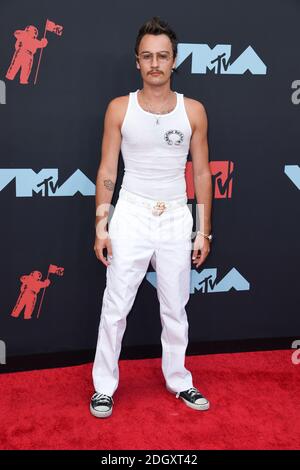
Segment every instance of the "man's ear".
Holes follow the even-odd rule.
[[[175,69],[176,69],[176,66],[177,56],[176,56],[173,63],[172,68]]]
[[[138,69],[140,69],[139,60],[136,56],[136,65]]]

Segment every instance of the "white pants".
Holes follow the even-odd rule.
[[[191,257],[193,218],[187,204],[187,198],[176,200],[178,205],[174,205],[174,201],[165,201],[168,208],[159,215],[153,213],[151,207],[157,202],[140,196],[121,188],[117,202],[108,229],[112,245],[112,258],[108,257],[111,263],[106,269],[106,287],[104,291],[95,358],[92,372],[95,391],[112,396],[117,388],[119,380],[119,369],[118,364],[123,336],[126,328],[126,318],[132,307],[140,284],[146,274],[150,261],[156,271],[158,300],[160,304],[160,315],[162,327],[161,341],[162,345],[162,370],[167,387],[177,393],[193,386],[191,372],[185,368],[185,354],[188,343],[188,322],[185,308],[190,296]],[[140,204],[145,203],[151,203],[149,207]]]

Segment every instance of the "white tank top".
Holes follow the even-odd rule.
[[[174,109],[166,114],[159,115],[148,112],[141,107],[137,98],[138,89],[134,92],[130,92],[128,105],[121,129],[122,138],[121,145],[121,151],[125,168],[121,187],[136,194],[153,199],[165,201],[187,196],[186,189],[185,170],[192,131],[185,107],[183,94],[175,92],[177,97],[177,103]]]

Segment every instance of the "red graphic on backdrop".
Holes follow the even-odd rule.
[[[47,46],[48,42],[47,38],[42,38],[41,40],[37,39],[38,33],[38,29],[34,26],[30,25],[25,28],[25,30],[16,30],[13,35],[17,38],[15,45],[15,52],[10,65],[7,72],[6,77],[8,79],[13,80],[20,68],[20,84],[28,84],[28,80],[31,72],[33,61],[33,57],[36,52],[38,48],[43,48]]]
[[[37,39],[38,33],[38,29],[32,25],[27,26],[24,30],[16,30],[13,35],[16,37],[15,50],[11,63],[6,74],[6,79],[13,80],[20,69],[20,84],[28,84],[29,77],[32,69],[34,55],[38,49],[40,49],[40,53],[34,84],[36,83],[43,49],[47,46],[48,42],[46,35],[46,31],[52,32],[59,36],[62,36],[63,27],[54,23],[54,22],[47,19],[45,24],[44,35],[42,39]]]
[[[211,170],[213,177],[213,183],[215,198],[223,199],[227,199],[232,197],[233,172],[234,168],[234,162],[227,160],[229,161],[215,161],[211,162]]]
[[[62,35],[63,30],[63,26],[58,25],[54,23],[54,22],[47,19],[46,24],[46,31],[52,32],[60,36]]]
[[[228,199],[232,197],[232,193],[233,175],[234,165],[232,161],[210,161],[209,164],[212,177],[213,193],[214,198],[219,199]],[[188,199],[194,199],[195,197],[194,183],[192,162],[188,161],[186,167],[186,171],[185,175],[187,188],[187,193]]]
[[[50,264],[48,270],[47,278],[42,281],[42,273],[39,271],[32,271],[29,275],[25,275],[21,276],[20,280],[22,284],[21,287],[19,296],[15,305],[12,311],[11,316],[15,318],[19,317],[23,309],[25,308],[24,313],[24,319],[31,319],[33,314],[37,299],[37,296],[41,289],[44,289],[37,314],[37,318],[39,318],[41,307],[43,301],[45,290],[50,284],[49,274],[54,274],[62,276],[64,272],[64,268],[54,265]]]

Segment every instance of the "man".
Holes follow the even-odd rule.
[[[177,53],[177,37],[168,25],[155,16],[140,28],[135,45],[136,65],[140,71],[144,88],[116,98],[110,102],[105,115],[101,163],[98,170],[96,188],[96,233],[94,249],[97,257],[107,268],[106,275],[107,283],[104,293],[93,372],[94,392],[90,404],[90,412],[97,417],[111,416],[114,402],[112,397],[118,385],[119,379],[118,361],[126,325],[126,318],[133,304],[139,286],[146,273],[150,260],[156,271],[157,288],[162,326],[162,368],[167,390],[181,398],[187,406],[197,410],[209,409],[209,402],[193,384],[191,372],[184,367],[185,353],[188,342],[188,324],[185,306],[190,296],[191,242],[193,218],[188,207],[184,172],[189,149],[192,154],[194,181],[200,219],[200,228],[195,239],[193,249],[193,262],[197,268],[204,262],[210,250],[211,232],[210,214],[211,210],[212,184],[208,156],[206,112],[202,104],[170,89],[170,79],[175,65]],[[118,160],[120,149],[125,163],[125,172],[118,200],[107,231],[106,227],[108,211],[116,181]],[[107,249],[107,260],[103,254],[103,249]]]

